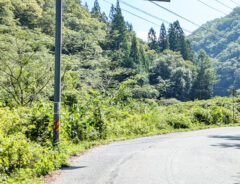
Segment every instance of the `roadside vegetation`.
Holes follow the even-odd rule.
[[[125,21],[122,15],[119,1],[111,7],[109,16],[102,12],[97,0],[90,11],[87,4],[83,5],[79,0],[65,0],[63,16],[63,54],[62,71],[61,138],[60,144],[53,148],[52,143],[53,115],[54,33],[55,12],[54,0],[1,0],[0,5],[0,147],[0,183],[11,183],[18,184],[41,183],[41,177],[56,169],[68,165],[68,156],[76,154],[95,145],[116,140],[181,131],[200,129],[211,127],[235,125],[239,123],[240,107],[238,103],[240,99],[233,90],[234,101],[228,97],[219,97],[213,98],[213,87],[217,82],[215,72],[212,66],[212,59],[202,50],[195,54],[191,44],[185,36],[178,20],[171,24],[168,29],[162,24],[158,37],[154,29],[150,28],[147,43],[137,38],[131,24]]]
[[[209,100],[199,100],[192,102],[182,102],[172,99],[157,101],[140,101],[129,98],[125,101],[119,101],[114,98],[100,96],[97,92],[93,92],[81,100],[82,104],[63,105],[62,116],[61,140],[59,145],[53,150],[51,137],[52,133],[53,109],[52,104],[46,103],[37,103],[31,107],[19,107],[15,108],[1,107],[0,110],[0,183],[41,183],[41,176],[45,175],[54,170],[63,166],[67,166],[69,156],[76,154],[97,144],[106,143],[115,140],[119,140],[136,137],[182,131],[193,130],[212,127],[236,125],[239,124],[240,109],[240,105],[235,105],[235,111],[233,117],[232,99],[220,97]],[[236,102],[240,101],[237,97]]]

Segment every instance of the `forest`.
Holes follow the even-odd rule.
[[[202,48],[212,58],[213,66],[216,72],[216,78],[217,82],[213,88],[213,92],[214,96],[227,96],[231,94],[231,89],[239,90],[240,84],[239,56],[240,51],[239,44],[239,21],[240,8],[235,8],[232,13],[222,18],[216,19],[205,24],[191,35],[189,37],[194,49],[194,51],[199,52]]]
[[[60,144],[56,147],[52,147],[54,76],[54,56],[55,48],[54,44],[55,28],[55,5],[54,0],[0,0],[0,149],[0,183],[42,183],[41,177],[58,168],[69,165],[67,161],[70,155],[76,154],[97,144],[102,144],[110,141],[149,135],[229,125],[239,123],[240,107],[236,104],[234,112],[232,104],[239,102],[240,98],[232,94],[233,98],[219,97],[211,99],[215,93],[216,86],[222,84],[219,81],[220,69],[216,72],[215,68],[220,66],[216,58],[207,48],[202,45],[197,46],[196,43],[201,44],[196,35],[186,37],[178,20],[166,27],[163,23],[157,31],[149,27],[148,39],[147,43],[137,37],[132,24],[124,20],[119,1],[111,7],[109,16],[102,12],[99,3],[95,0],[94,6],[90,8],[87,4],[83,5],[79,0],[63,0],[63,27],[61,93],[62,91],[61,131]],[[230,16],[237,14],[236,10]]]

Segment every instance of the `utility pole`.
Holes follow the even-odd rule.
[[[57,145],[59,141],[60,131],[60,112],[61,92],[61,61],[62,47],[61,42],[62,44],[62,0],[56,0],[56,13],[55,38],[55,75],[54,94],[54,118],[53,137],[53,146]]]

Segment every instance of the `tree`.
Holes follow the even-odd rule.
[[[137,44],[137,40],[135,34],[133,36],[131,48],[129,58],[129,66],[127,67],[131,68],[136,67],[134,68],[139,68],[140,66],[140,55]]]
[[[157,51],[158,49],[157,38],[155,30],[152,28],[151,27],[148,33],[148,44],[150,48],[151,49]]]
[[[109,13],[113,16],[109,18],[111,19],[112,17],[112,21],[109,35],[110,43],[110,48],[113,50],[117,50],[121,49],[126,50],[128,49],[127,40],[127,30],[125,22],[123,17],[122,14],[120,6],[119,1],[117,1],[117,4],[115,9],[113,6],[111,7],[111,11],[114,11]],[[114,8],[112,10],[112,7]]]
[[[127,22],[126,21],[126,26],[128,31],[130,32],[133,31],[133,27],[131,23]]]
[[[85,2],[84,7],[85,9],[89,10],[89,8],[87,2]]]
[[[176,30],[174,24],[170,24],[170,26],[168,30],[169,44],[169,46],[170,50],[175,51],[177,51],[177,35]]]
[[[146,72],[149,72],[150,62],[148,57],[146,56],[145,51],[142,46],[141,44],[139,51],[140,53],[140,62],[142,70]]]
[[[41,18],[42,14],[42,9],[40,5],[38,4],[36,0],[12,0],[13,10],[14,16],[15,14],[15,19],[17,19],[22,26],[25,26],[31,29],[35,28],[39,26],[39,22]]]
[[[106,22],[107,20],[106,21],[106,16],[104,12],[102,15],[101,11],[100,4],[99,6],[98,0],[95,0],[94,3],[94,5],[91,12],[92,17],[96,18],[101,22]]]
[[[194,61],[194,52],[192,46],[192,45],[189,40],[186,39],[185,41],[185,45],[186,51],[185,59],[190,61]]]
[[[44,94],[46,88],[50,83],[53,76],[51,71],[53,57],[49,53],[45,46],[49,44],[46,41],[50,38],[48,37],[40,36],[40,33],[36,34],[29,31],[15,30],[14,34],[13,36],[7,35],[2,35],[0,41],[0,59],[1,63],[0,68],[0,87],[4,93],[4,99],[5,103],[13,103],[20,105],[27,105],[31,104],[34,100],[38,99],[40,95]]]
[[[201,50],[199,53],[197,60],[197,74],[193,84],[192,91],[191,93],[192,99],[208,99],[212,97],[213,91],[213,86],[215,83],[215,73],[212,67],[212,64],[210,59],[205,52],[206,51]]]
[[[112,21],[114,18],[115,13],[116,15],[116,10],[113,4],[112,4],[110,9],[109,16],[110,21]]]
[[[169,49],[169,42],[165,26],[163,23],[161,26],[159,38],[158,43],[160,52],[165,51],[163,50]]]
[[[176,98],[180,100],[189,100],[189,95],[192,85],[192,73],[189,68],[183,67],[177,67],[176,69],[171,72],[171,76],[170,80],[171,82],[171,86],[170,91],[168,95],[170,95],[170,97],[172,97]]]
[[[7,0],[2,0],[0,3],[0,24],[3,25],[7,25],[9,26],[14,24],[14,15],[12,11],[13,7],[11,1]]]
[[[99,6],[98,0],[95,0],[94,3],[94,5],[91,12],[92,14],[96,13],[100,13],[101,11],[100,4]]]
[[[39,25],[43,32],[49,35],[54,36],[55,30],[55,18],[54,1],[52,0],[44,0],[44,3],[41,4],[43,12],[42,13],[42,17],[41,15]]]

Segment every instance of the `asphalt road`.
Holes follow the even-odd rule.
[[[229,128],[219,128],[183,133],[178,133],[142,138],[126,141],[113,143],[109,145],[101,146],[95,148],[75,160],[74,166],[64,169],[63,174],[53,183],[56,184],[240,184],[240,127],[233,127]]]

